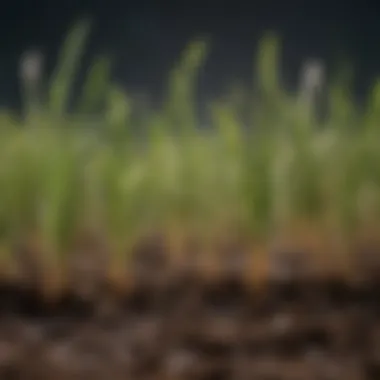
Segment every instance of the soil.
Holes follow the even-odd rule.
[[[92,266],[81,262],[79,271],[71,279],[72,283],[53,298],[44,297],[35,282],[11,281],[0,283],[0,379],[66,380],[105,379],[162,380],[166,379],[239,380],[352,380],[380,378],[380,282],[373,264],[361,269],[361,275],[356,279],[337,275],[315,276],[288,252],[282,256],[287,270],[286,277],[280,270],[269,272],[261,278],[260,286],[242,273],[248,264],[241,255],[224,254],[224,264],[211,274],[189,260],[174,268],[166,261],[163,245],[149,244],[139,247],[130,263],[129,280],[122,282],[126,288],[114,287],[97,268],[93,279],[90,274]],[[87,285],[81,287],[81,280]]]

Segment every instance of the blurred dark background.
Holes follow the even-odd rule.
[[[215,96],[225,90],[227,85],[235,81],[247,83],[251,80],[254,54],[258,40],[266,30],[274,30],[282,36],[284,52],[283,57],[284,80],[289,87],[296,85],[298,68],[304,59],[314,57],[325,59],[329,67],[342,58],[350,60],[354,64],[356,75],[355,93],[360,96],[367,88],[372,78],[380,72],[380,26],[379,19],[380,3],[373,0],[320,1],[298,0],[221,0],[163,1],[145,0],[133,1],[111,0],[3,0],[0,11],[0,105],[19,106],[19,86],[17,76],[17,64],[22,52],[31,48],[42,48],[47,57],[47,71],[53,67],[58,49],[72,23],[82,16],[91,17],[94,23],[85,63],[96,53],[112,54],[115,63],[114,77],[132,92],[149,92],[158,99],[168,73],[181,51],[193,37],[206,36],[211,40],[211,49],[200,85],[203,98]]]

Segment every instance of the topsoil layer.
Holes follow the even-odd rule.
[[[101,276],[102,270],[96,268],[96,258],[76,262],[78,271],[73,270],[69,288],[53,299],[45,297],[32,287],[39,275],[31,263],[24,265],[25,285],[21,287],[22,281],[0,284],[0,379],[103,380],[152,380],[157,379],[254,380],[341,380],[380,379],[380,282],[376,273],[376,261],[367,261],[366,271],[358,266],[355,280],[335,275],[318,276],[297,261],[289,258],[260,284],[248,281],[240,272],[245,267],[237,255],[232,255],[225,263],[225,271],[199,272],[189,263],[180,270],[169,269],[160,255],[152,252],[138,255],[129,278],[121,287],[112,286]]]
[[[67,293],[54,303],[43,302],[41,296],[31,290],[16,289],[13,285],[1,288],[0,360],[0,379],[103,379],[185,379],[194,380],[261,379],[265,380],[286,379],[380,379],[380,284],[372,283],[353,287],[340,282],[310,283],[306,281],[295,283],[268,284],[265,290],[253,291],[237,280],[221,278],[212,284],[203,284],[199,281],[167,282],[166,286],[150,288],[138,284],[123,298],[112,298],[110,294],[91,300],[85,300]]]

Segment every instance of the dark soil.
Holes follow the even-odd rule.
[[[351,282],[344,278],[301,276],[291,275],[268,278],[264,286],[254,287],[246,282],[231,258],[226,256],[226,266],[209,278],[196,269],[191,260],[176,271],[167,263],[162,249],[154,245],[138,249],[139,253],[132,262],[131,280],[123,292],[113,287],[98,273],[98,282],[81,273],[77,274],[71,290],[67,289],[54,301],[44,298],[32,285],[0,284],[0,379],[71,380],[142,379],[267,380],[285,379],[300,380],[352,380],[380,378],[380,283],[375,275]],[[80,286],[81,277],[87,283],[96,283],[92,291],[84,291]]]

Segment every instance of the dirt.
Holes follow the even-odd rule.
[[[367,269],[361,269],[361,276],[350,278],[342,276],[316,276],[289,252],[283,255],[287,276],[281,270],[267,271],[265,281],[259,286],[242,273],[248,264],[242,255],[229,253],[221,256],[223,263],[214,273],[201,270],[192,260],[184,261],[182,266],[172,267],[167,259],[163,245],[150,243],[137,249],[129,268],[128,281],[123,282],[125,289],[111,285],[98,267],[94,269],[95,276],[90,275],[95,262],[88,258],[92,265],[88,265],[82,260],[71,280],[71,287],[67,287],[55,299],[43,297],[35,281],[23,283],[19,280],[0,284],[0,379],[68,380],[103,379],[161,380],[165,379],[212,380],[243,379],[274,380],[278,379],[307,380],[352,380],[380,378],[380,284],[373,262]]]

